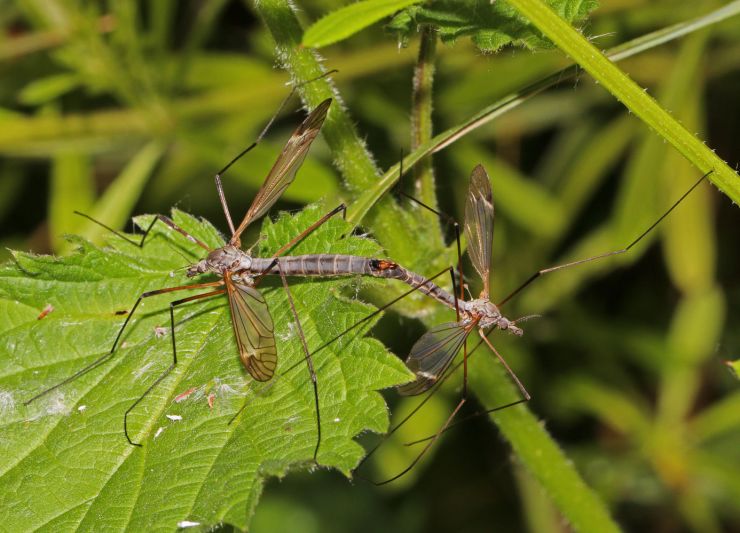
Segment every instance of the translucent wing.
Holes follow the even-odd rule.
[[[312,143],[318,134],[325,119],[332,100],[327,99],[317,106],[294,132],[286,144],[254,199],[247,213],[231,239],[231,244],[237,244],[241,234],[251,222],[264,214],[277,200],[294,179],[297,172],[303,162]]]
[[[494,207],[489,178],[482,165],[477,165],[472,173],[470,187],[465,209],[465,222],[464,226],[468,249],[468,254],[474,267],[482,278],[484,285],[482,297],[488,298],[489,294],[490,265],[494,217]]]
[[[398,387],[398,392],[402,395],[415,395],[426,391],[440,379],[460,349],[471,330],[456,322],[450,322],[434,327],[424,334],[414,345],[405,363],[408,368],[416,374],[416,380],[408,384]]]
[[[266,302],[260,292],[254,288],[242,283],[233,281],[228,273],[225,277],[227,291],[231,312],[233,326],[242,362],[252,377],[258,381],[267,381],[271,379],[277,366],[277,351],[274,336],[273,322]]]

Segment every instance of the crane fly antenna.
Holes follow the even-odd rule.
[[[500,307],[504,305],[539,277],[552,272],[587,263],[600,259],[623,254],[627,252],[631,249],[655,228],[697,187],[714,171],[711,170],[706,173],[673,203],[669,209],[665,212],[654,222],[636,238],[625,247],[621,249],[612,251],[582,259],[542,269],[534,273],[518,287],[511,292],[496,305]]]

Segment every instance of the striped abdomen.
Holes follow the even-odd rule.
[[[312,254],[297,256],[283,256],[278,258],[282,272],[288,276],[330,276],[353,275],[367,275],[389,279],[396,279],[413,287],[455,310],[455,300],[454,296],[423,276],[408,270],[392,261],[356,256],[332,254]],[[254,276],[265,274],[278,275],[279,271],[274,259],[266,258],[252,258],[252,264],[249,273]]]
[[[358,256],[331,254],[312,254],[296,256],[283,256],[278,258],[282,272],[289,276],[325,276],[356,275],[374,275],[370,265],[370,259]],[[249,274],[258,275],[269,269],[268,274],[279,274],[275,259],[265,258],[252,258],[252,264]]]

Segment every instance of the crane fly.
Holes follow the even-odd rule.
[[[459,367],[463,366],[463,379],[461,399],[435,435],[408,444],[428,443],[408,466],[395,476],[375,484],[380,485],[392,482],[410,471],[448,428],[467,400],[468,358],[467,339],[474,330],[478,332],[481,339],[473,351],[483,343],[492,351],[520,391],[521,399],[485,411],[479,414],[491,413],[529,401],[532,397],[519,379],[490,341],[487,335],[494,329],[506,331],[516,336],[523,336],[523,331],[518,324],[532,317],[528,316],[512,320],[503,315],[500,308],[536,279],[545,274],[627,252],[650,232],[684,200],[712,171],[706,173],[662,215],[626,247],[594,256],[538,270],[496,305],[490,300],[491,256],[494,225],[494,205],[489,176],[482,165],[477,165],[472,172],[465,208],[464,230],[468,246],[467,250],[472,264],[482,281],[483,287],[477,299],[465,300],[462,296],[462,276],[459,272],[460,298],[438,287],[434,283],[419,276],[414,281],[435,299],[456,311],[457,320],[433,327],[414,344],[405,362],[407,366],[415,375],[414,381],[397,387],[399,394],[409,396],[421,394],[439,386]],[[385,436],[392,434],[422,407],[431,396],[428,396]],[[450,370],[450,365],[462,347],[464,359]],[[417,200],[410,198],[424,207],[440,214]],[[364,458],[363,462],[376,450],[377,446]],[[388,305],[380,307],[379,313]],[[387,277],[396,277],[392,272]]]
[[[628,245],[621,249],[539,270],[497,304],[490,301],[491,249],[493,235],[494,209],[489,177],[482,165],[477,165],[472,173],[469,193],[466,199],[464,228],[470,260],[483,282],[483,287],[478,299],[468,300],[458,299],[454,308],[460,316],[457,321],[436,326],[426,333],[415,343],[406,361],[407,366],[417,375],[415,382],[399,387],[399,393],[406,395],[420,394],[432,387],[447,370],[453,358],[464,345],[469,334],[475,329],[479,332],[482,340],[496,355],[520,389],[523,399],[517,402],[528,401],[531,397],[522,384],[488,340],[485,332],[496,328],[521,337],[524,331],[516,324],[530,317],[525,317],[514,320],[505,317],[499,309],[536,279],[545,274],[627,252],[651,231],[683,201],[711,172],[705,174],[668,209],[664,214]],[[452,299],[447,297],[444,301],[448,302]]]
[[[458,299],[456,310],[459,316],[457,321],[442,324],[433,328],[422,336],[414,345],[406,361],[407,366],[416,376],[416,381],[398,388],[401,395],[415,395],[428,391],[447,370],[453,358],[466,343],[467,338],[473,330],[477,330],[516,382],[525,399],[529,400],[529,394],[515,375],[489,342],[484,332],[495,327],[521,337],[524,331],[516,325],[516,321],[506,318],[490,299],[491,255],[494,224],[494,206],[489,177],[482,165],[477,165],[472,172],[469,192],[466,200],[464,230],[468,246],[468,254],[474,268],[483,282],[483,288],[478,298],[471,300]]]
[[[177,351],[174,330],[174,307],[189,302],[226,294],[229,303],[232,324],[241,361],[253,379],[263,382],[272,379],[277,365],[278,357],[274,334],[274,324],[266,301],[255,285],[255,279],[247,272],[249,255],[240,250],[242,234],[253,221],[264,215],[293,181],[327,115],[332,99],[326,99],[315,108],[292,134],[271,169],[239,226],[235,228],[226,204],[220,179],[227,169],[256,145],[270,126],[272,119],[258,139],[236,157],[216,175],[217,190],[231,231],[229,242],[215,250],[180,227],[165,215],[157,215],[142,236],[140,247],[157,221],[162,222],[208,252],[207,258],[187,270],[188,278],[206,272],[218,275],[220,280],[152,290],[141,294],[128,314],[117,335],[110,351],[68,378],[23,403],[28,404],[100,365],[112,357],[120,340],[136,309],[144,299],[165,293],[197,289],[211,289],[207,292],[170,302],[170,325],[173,332],[172,339],[173,360],[170,365],[127,410],[124,416],[124,432],[129,444],[141,446],[130,438],[128,431],[128,415],[177,365]],[[285,277],[281,276],[295,317],[314,384],[316,405],[318,410],[318,395],[312,366]],[[286,249],[304,236],[303,233],[280,250]],[[320,441],[320,423],[319,438],[314,454],[315,459]]]

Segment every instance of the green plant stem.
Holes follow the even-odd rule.
[[[335,101],[331,108],[322,132],[335,157],[349,189],[362,189],[375,181],[379,173],[378,169],[360,138],[344,106],[340,95],[327,79],[321,79],[303,86],[300,91],[302,97],[308,106],[315,107],[323,100],[330,97]],[[256,8],[274,38],[278,59],[283,67],[287,69],[295,80],[300,82],[318,77],[326,71],[315,51],[300,46],[303,30],[289,3],[283,0],[263,0],[255,3]]]
[[[418,59],[414,69],[412,97],[412,130],[411,149],[415,150],[432,138],[433,132],[432,114],[433,110],[433,86],[435,70],[437,32],[430,26],[424,26],[420,33],[420,42]],[[414,177],[417,197],[424,203],[432,208],[437,210],[437,202],[431,153],[414,166]]]
[[[660,136],[671,144],[687,159],[703,173],[713,171],[709,178],[714,184],[736,203],[740,203],[740,180],[734,170],[730,167],[699,139],[688,131],[650,96],[582,35],[561,18],[548,6],[540,0],[507,0],[512,5],[579,65]]]
[[[423,26],[420,32],[420,38],[418,58],[414,68],[412,94],[411,122],[412,126],[411,139],[411,149],[415,150],[429,141],[433,135],[433,90],[437,53],[437,35],[435,29],[430,26]],[[430,154],[413,166],[415,197],[433,210],[438,211],[437,193],[433,165],[432,155]],[[415,212],[418,218],[419,230],[423,232],[423,239],[427,241],[442,244],[443,240],[439,217],[428,209],[422,209]]]
[[[494,413],[490,416],[512,447],[517,458],[539,483],[555,505],[576,531],[619,532],[619,527],[611,518],[608,510],[599,496],[586,485],[573,464],[548,433],[541,422],[525,407],[521,405]],[[476,395],[485,406],[505,405],[521,396],[500,366],[482,354],[471,360],[470,378]]]

